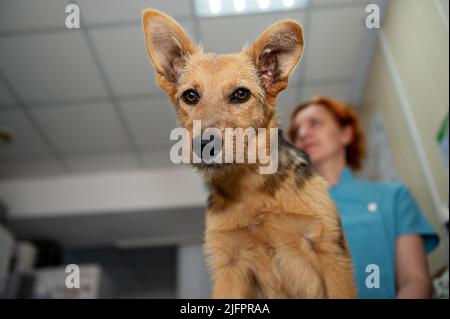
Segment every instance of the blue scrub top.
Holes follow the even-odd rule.
[[[417,234],[423,237],[427,253],[431,252],[439,243],[439,239],[432,227],[424,216],[407,188],[399,182],[378,182],[357,180],[347,167],[341,174],[339,183],[330,189],[330,194],[340,213],[343,229],[351,252],[359,298],[395,298],[396,294],[395,266],[396,246],[396,239],[402,235],[411,234]],[[379,286],[376,278],[379,269]]]

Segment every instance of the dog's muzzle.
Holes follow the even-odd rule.
[[[206,164],[213,163],[217,164],[219,161],[212,162],[216,157],[220,156],[222,149],[222,141],[220,137],[215,136],[211,136],[210,139],[203,139],[199,136],[193,139],[193,151],[196,156],[202,160],[202,163]],[[209,151],[204,149],[208,146]],[[221,157],[219,162],[222,162]]]

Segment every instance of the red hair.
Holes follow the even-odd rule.
[[[353,132],[353,137],[350,143],[346,147],[346,160],[348,165],[355,171],[361,169],[366,152],[365,147],[365,137],[360,125],[359,119],[356,113],[350,107],[347,103],[326,97],[319,96],[315,96],[310,99],[301,103],[295,107],[291,115],[289,126],[287,132],[289,138],[292,143],[295,143],[298,128],[296,126],[294,120],[297,114],[302,110],[312,105],[318,105],[322,106],[332,114],[338,125],[342,128],[350,126]]]

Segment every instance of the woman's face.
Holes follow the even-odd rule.
[[[308,154],[313,165],[318,165],[329,160],[336,160],[337,157],[344,156],[345,161],[345,147],[351,142],[352,134],[350,127],[341,128],[332,114],[332,113],[322,106],[317,104],[311,104],[296,114],[294,121],[294,127],[297,127],[297,134],[294,142],[295,146],[302,149]]]

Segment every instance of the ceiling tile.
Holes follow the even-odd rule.
[[[65,32],[0,38],[0,45],[2,49],[0,53],[0,66],[6,76],[18,92],[21,98],[26,101],[31,101],[59,99],[67,99],[106,96],[106,92],[91,56],[80,31],[71,31]]]
[[[184,163],[178,164],[173,163],[170,158],[170,153],[171,145],[169,145],[164,147],[152,148],[152,150],[146,151],[142,153],[144,164],[144,166],[147,168],[173,167],[180,167],[180,165],[189,165]]]
[[[138,25],[132,26],[98,29],[90,31],[93,39],[94,45],[100,56],[103,65],[116,94],[151,93],[161,93],[162,91],[155,83],[155,74],[146,50],[144,34],[142,28]],[[193,28],[191,24],[183,24],[191,35]]]
[[[122,102],[121,105],[137,144],[141,147],[145,147],[171,144],[170,137],[170,133],[173,128],[177,127],[175,108],[170,104],[168,98],[155,98],[150,100],[127,101]]]
[[[8,131],[12,134],[13,138],[12,142],[10,144],[0,145],[0,159],[13,159],[33,155],[45,155],[49,156],[49,151],[45,144],[43,143],[38,135],[22,112],[17,110],[5,110],[0,112],[0,126]]]
[[[59,0],[41,0],[37,1],[21,0],[2,0],[0,3],[0,31],[22,30],[26,30],[38,28],[55,27],[65,27],[65,22],[66,16],[65,9],[68,4],[67,2]]]
[[[14,103],[14,99],[10,94],[2,83],[0,83],[0,105],[7,104],[9,104]]]
[[[110,154],[101,154],[89,156],[75,156],[67,157],[66,160],[71,172],[76,173],[84,173],[99,172],[112,171],[133,169],[137,169],[139,166],[136,157],[133,153],[114,153]]]
[[[77,0],[81,11],[86,22],[90,24],[109,22],[116,22],[133,21],[140,22],[143,9],[151,8],[160,10],[174,17],[188,17],[192,15],[192,8],[190,0],[177,0],[175,6],[173,1],[151,0],[94,0]]]
[[[360,60],[361,50],[364,39],[368,31],[364,25],[365,11],[365,6],[350,7],[314,10],[312,11],[309,26],[309,40],[305,45],[307,63],[306,70],[304,75],[307,80],[314,79],[347,78],[352,79],[355,75],[356,69]]]
[[[4,110],[19,110],[18,105],[15,103],[11,103],[1,104],[0,102],[0,112]]]
[[[102,104],[74,106],[57,108],[57,107],[38,109],[32,110],[33,114],[54,144],[61,152],[95,152],[103,150],[118,149],[128,149],[128,145],[123,128],[121,126],[111,104]]]
[[[21,160],[10,162],[7,161],[2,163],[0,166],[0,179],[14,179],[24,177],[47,177],[51,176],[60,175],[64,173],[62,168],[59,163],[55,160],[51,158],[34,158],[30,160]]]

